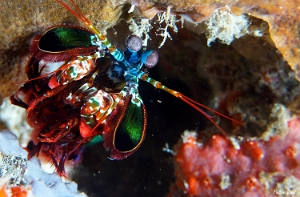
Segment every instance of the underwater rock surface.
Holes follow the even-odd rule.
[[[222,136],[215,135],[204,143],[199,143],[196,133],[186,131],[182,137],[182,142],[178,147],[176,154],[176,173],[177,179],[170,196],[174,196],[178,192],[185,196],[195,196],[199,197],[204,196],[278,196],[278,193],[283,192],[299,196],[300,177],[299,170],[300,158],[299,149],[300,141],[299,137],[300,123],[299,118],[295,117],[286,122],[287,128],[283,136],[272,136],[268,141],[254,139],[244,140],[239,143],[239,147],[234,147]]]
[[[215,118],[228,135],[234,138],[246,140],[242,144],[249,140],[259,144],[282,139],[286,136],[295,135],[297,130],[286,129],[287,122],[286,117],[279,113],[281,106],[289,110],[291,114],[299,114],[300,45],[299,36],[300,22],[299,7],[300,1],[243,1],[183,1],[172,0],[168,1],[76,1],[84,14],[100,31],[113,27],[108,32],[109,39],[119,47],[123,47],[124,40],[131,34],[128,26],[133,24],[124,22],[133,19],[139,24],[141,18],[147,19],[145,24],[152,23],[149,32],[148,49],[157,49],[160,57],[158,66],[149,70],[150,76],[198,101],[244,123],[244,127],[240,127],[220,118]],[[185,104],[166,94],[155,90],[148,84],[140,83],[140,92],[148,112],[148,126],[146,140],[140,149],[133,155],[123,161],[109,161],[100,144],[93,147],[87,147],[82,158],[82,164],[77,167],[73,173],[74,179],[79,185],[79,189],[86,192],[88,196],[118,196],[122,195],[163,196],[168,193],[170,185],[175,182],[179,188],[171,189],[170,195],[176,196],[177,191],[181,196],[184,191],[189,191],[183,183],[187,179],[178,176],[178,159],[175,163],[176,174],[173,176],[173,155],[162,151],[166,143],[171,147],[175,146],[174,154],[178,149],[178,140],[185,129],[198,131],[197,143],[201,141],[206,147],[207,141],[211,142],[210,146],[214,148],[213,135],[220,132],[199,114]],[[29,46],[32,38],[37,34],[54,25],[65,24],[81,25],[78,20],[53,0],[44,0],[20,1],[1,1],[0,6],[6,8],[0,14],[1,21],[7,21],[0,24],[0,97],[6,98],[21,85],[14,83],[26,80],[24,69],[29,58]],[[261,171],[255,177],[263,195],[267,191],[260,181],[266,179],[273,181],[270,191],[279,190],[290,184],[286,179],[294,180],[299,178],[292,173],[279,177],[268,171],[266,175]],[[182,29],[179,21],[173,21],[178,28],[176,33],[172,22],[157,18],[157,14],[165,14],[169,8],[169,16],[176,14],[175,20],[185,19]],[[158,48],[163,39],[157,30],[166,26],[172,40],[167,39],[162,48]],[[215,37],[213,33],[228,35],[233,28],[244,26],[237,34],[230,34],[231,41],[222,41],[222,37]],[[245,22],[229,23],[230,17],[225,20],[224,12],[245,18]],[[14,122],[10,116],[9,121],[1,116],[1,128],[23,128],[18,126],[8,127],[9,122]],[[227,186],[221,186],[217,180],[215,192],[222,192],[225,196]],[[220,28],[223,23],[230,24],[229,31],[221,32]],[[217,24],[215,19],[208,23],[219,11],[222,20]],[[256,152],[268,151],[263,155],[274,154],[272,149],[264,148]],[[299,170],[299,158],[293,165],[294,172]],[[190,178],[195,185],[201,178]],[[252,189],[256,188],[255,181],[248,184]],[[286,161],[281,168],[286,169],[290,163]],[[222,176],[225,183],[228,179],[228,175]],[[247,188],[247,183],[241,185],[240,189]],[[299,138],[295,138],[294,144],[299,144]],[[223,143],[224,139],[218,136],[219,142]],[[206,45],[211,37],[210,48]],[[193,195],[199,190],[194,188]],[[297,117],[289,121],[298,121]],[[222,156],[215,153],[215,157]],[[214,191],[209,195],[214,196]],[[252,164],[254,159],[250,157]]]
[[[0,193],[1,197],[8,196],[44,196],[55,197],[64,196],[85,197],[86,195],[77,191],[77,184],[73,182],[63,182],[61,178],[56,173],[50,174],[47,173],[42,170],[40,162],[37,158],[33,158],[28,161],[27,158],[27,152],[20,147],[18,143],[18,139],[11,132],[1,130],[0,133]]]

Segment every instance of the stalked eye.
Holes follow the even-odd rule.
[[[142,53],[142,55],[141,60],[143,64],[145,64],[146,67],[150,68],[154,67],[157,63],[159,58],[157,51],[153,50],[147,50]]]
[[[133,51],[131,52],[136,52],[140,50],[142,47],[142,42],[141,38],[135,35],[132,35],[130,36],[126,39],[125,44],[128,50]]]

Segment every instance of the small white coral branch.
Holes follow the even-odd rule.
[[[142,44],[145,48],[146,47],[149,39],[151,40],[151,39],[148,33],[152,28],[152,27],[151,23],[149,19],[142,18],[137,21],[132,18],[131,18],[128,23],[129,23],[129,29],[134,35],[139,36],[142,40]]]
[[[166,12],[158,13],[157,15],[158,19],[157,22],[158,22],[160,26],[156,31],[156,35],[159,36],[163,37],[163,41],[160,44],[159,49],[163,46],[167,39],[168,37],[171,41],[173,39],[172,38],[168,30],[169,28],[173,29],[174,32],[178,32],[178,29],[176,25],[177,22],[181,22],[181,23],[183,27],[183,18],[178,19],[177,21],[176,16],[177,15],[172,15],[171,12],[171,8],[169,5]],[[149,35],[150,30],[153,28],[150,20],[148,19],[142,19],[136,20],[132,18],[128,21],[129,25],[129,29],[132,33],[133,34],[139,36],[142,40],[142,44],[145,48],[147,45],[147,43],[150,38],[151,41],[151,37]],[[162,25],[164,22],[166,26],[162,27]],[[131,13],[133,8],[131,8],[130,11]]]
[[[157,30],[156,33],[156,35],[161,36],[163,37],[163,41],[160,44],[159,48],[161,48],[164,44],[167,38],[169,38],[171,41],[172,39],[168,30],[169,27],[173,29],[174,32],[178,32],[178,29],[176,25],[177,22],[181,21],[181,22],[183,26],[183,20],[182,18],[178,20],[176,19],[176,15],[171,15],[171,8],[169,5],[166,12],[160,13],[157,14],[158,20],[158,24],[159,22],[160,26]],[[161,24],[164,23],[165,23],[165,27],[162,27]]]
[[[245,15],[237,16],[233,14],[230,10],[228,11],[223,11],[217,10],[206,22],[208,32],[207,39],[208,37],[207,44],[209,47],[211,43],[217,39],[219,39],[220,42],[224,44],[230,45],[230,44],[235,38],[239,38],[249,33],[248,30],[249,24],[248,17]]]

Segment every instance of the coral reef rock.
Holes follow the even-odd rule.
[[[79,193],[77,190],[77,184],[73,182],[63,182],[61,177],[56,174],[57,173],[50,174],[43,172],[41,168],[40,161],[36,158],[32,158],[31,160],[27,160],[27,152],[18,145],[18,141],[16,137],[11,133],[7,131],[0,131],[0,196],[16,196],[14,195],[21,196],[20,192],[21,193],[27,196],[45,196],[49,197],[70,196],[74,196],[82,197],[87,196],[83,193]]]
[[[183,136],[183,141],[176,153],[176,174],[177,180],[172,192],[171,196],[179,192],[176,188],[179,189],[188,196],[206,197],[211,196],[277,196],[282,192],[299,195],[298,187],[300,186],[300,154],[299,152],[300,138],[299,132],[300,128],[300,118],[296,117],[289,120],[287,124],[287,130],[285,136],[273,136],[267,141],[255,139],[251,140],[243,140],[240,144],[238,148],[233,146],[225,137],[214,135],[205,143],[199,143],[197,137],[196,133],[186,131]]]

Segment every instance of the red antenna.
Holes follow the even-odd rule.
[[[195,101],[189,98],[181,93],[167,87],[161,84],[162,83],[149,77],[147,73],[146,75],[145,72],[143,75],[139,76],[140,79],[149,83],[155,87],[155,88],[163,90],[176,97],[180,99],[195,109],[203,115],[210,121],[226,136],[229,141],[231,141],[227,134],[226,133],[212,118],[212,117],[202,110],[200,107],[207,109],[217,114],[218,115],[223,117],[234,122],[239,125],[243,126],[243,123],[242,123],[227,116],[202,104]]]

